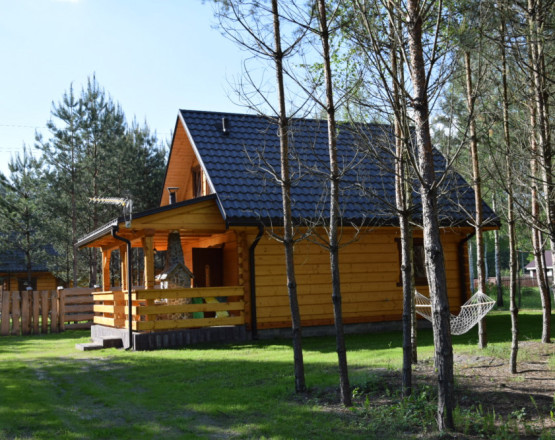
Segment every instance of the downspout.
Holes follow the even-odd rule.
[[[127,245],[127,271],[128,303],[128,324],[129,328],[128,335],[128,341],[129,345],[128,350],[133,349],[132,332],[132,284],[131,261],[132,256],[131,253],[131,242],[127,239],[118,235],[117,234],[119,228],[118,225],[112,227],[111,233],[112,237],[118,240],[125,242]]]
[[[256,292],[255,269],[255,249],[259,241],[262,237],[264,233],[264,227],[261,223],[258,227],[258,234],[249,248],[249,258],[250,280],[250,290],[251,312],[251,329],[252,337],[254,340],[258,339],[257,326],[256,299]]]
[[[463,239],[459,242],[458,249],[459,258],[460,276],[460,294],[461,306],[468,300],[467,296],[466,279],[466,274],[464,270],[464,266],[466,261],[465,256],[464,249],[464,245],[477,234],[475,230]]]

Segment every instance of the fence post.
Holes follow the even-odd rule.
[[[65,328],[65,294],[63,286],[58,286],[57,289],[58,293],[59,315],[59,330],[64,332]]]
[[[33,333],[36,335],[40,334],[39,333],[39,320],[40,312],[39,314],[40,300],[40,292],[38,291],[33,291],[32,294],[32,299],[33,321]]]
[[[41,331],[44,335],[48,333],[48,326],[49,304],[49,291],[42,291],[40,292],[41,296],[41,314],[42,320]]]
[[[0,330],[0,335],[5,336],[10,335],[10,303],[11,291],[4,291],[2,288],[1,295],[1,308],[2,320]]]
[[[59,312],[59,300],[57,291],[51,291],[51,300],[50,323],[50,329],[51,333],[59,333],[59,318],[58,320]]]
[[[20,306],[20,292],[16,291],[12,293],[12,329],[11,334],[14,335],[19,336],[21,331],[21,322],[20,317],[21,319]]]

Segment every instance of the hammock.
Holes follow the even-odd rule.
[[[462,306],[459,315],[457,316],[451,314],[450,322],[451,326],[451,334],[456,335],[464,334],[477,324],[495,305],[495,301],[480,291],[478,291]],[[415,291],[415,305],[417,313],[431,322],[432,321],[431,302],[429,298]]]

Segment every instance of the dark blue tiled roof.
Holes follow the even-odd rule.
[[[4,273],[7,272],[13,273],[20,272],[27,272],[27,265],[24,252],[18,249],[3,249],[0,253],[0,272]],[[32,267],[32,272],[46,272],[50,271],[46,264],[39,262],[33,262]],[[44,248],[49,255],[55,255],[56,253],[54,249],[50,244]]]
[[[281,191],[278,182],[262,169],[272,169],[279,173],[279,142],[276,123],[262,116],[211,112],[180,110],[207,173],[214,187],[227,221],[236,224],[261,220],[279,223],[282,217]],[[338,162],[347,169],[341,180],[341,207],[344,220],[360,221],[364,220],[370,224],[393,225],[398,223],[393,207],[395,203],[394,175],[391,169],[391,156],[392,134],[389,126],[374,124],[359,124],[355,126],[344,124],[339,127],[338,148]],[[292,122],[290,138],[292,182],[292,212],[295,219],[318,219],[327,217],[328,191],[329,183],[325,176],[329,171],[327,124],[326,120],[296,119]],[[474,212],[474,192],[459,174],[449,173],[442,186],[438,203],[442,225],[463,225]],[[437,176],[441,176],[446,164],[445,159],[436,150],[435,161]],[[385,147],[380,154],[364,154],[364,144]],[[496,215],[484,204],[484,217],[498,224]],[[222,118],[226,118],[228,132],[224,134],[222,127]],[[415,194],[414,202],[418,207],[419,197]]]

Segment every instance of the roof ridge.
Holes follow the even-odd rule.
[[[200,113],[208,115],[226,115],[248,117],[252,117],[270,120],[275,117],[261,114],[241,113],[235,112],[217,111],[201,110],[183,109],[179,109],[180,113],[184,112],[193,113]],[[369,126],[376,127],[392,127],[392,125],[387,123],[367,122],[355,122],[341,119],[336,121],[336,123],[341,124],[349,124]],[[291,117],[290,119],[294,121],[326,122],[328,120],[325,118],[307,117]]]

